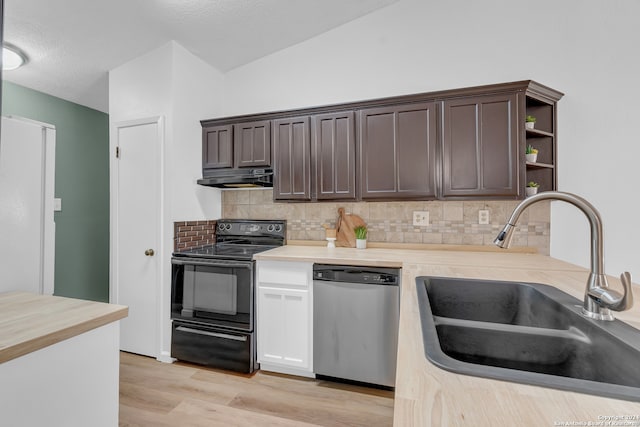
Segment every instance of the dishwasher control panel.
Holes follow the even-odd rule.
[[[391,285],[399,285],[400,270],[391,268],[356,267],[348,266],[327,265],[315,264],[313,272],[313,280],[328,281],[350,283],[376,284]]]

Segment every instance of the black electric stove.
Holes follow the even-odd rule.
[[[251,220],[223,219],[218,221],[216,229],[216,244],[174,253],[172,259],[172,297],[171,314],[173,326],[171,352],[174,358],[217,368],[249,373],[256,369],[255,309],[255,262],[252,255],[286,244],[286,220]]]

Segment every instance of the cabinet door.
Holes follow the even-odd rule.
[[[356,163],[355,156],[355,116],[353,111],[335,113],[321,114],[312,117],[313,148],[312,153],[312,175],[314,179],[314,192],[317,200],[342,199],[356,200],[355,183],[355,167]]]
[[[310,325],[309,290],[258,287],[258,320],[257,324],[258,362],[310,370]]]
[[[269,121],[258,121],[238,124],[234,124],[234,141],[235,167],[242,167],[271,166],[271,134]]]
[[[311,200],[310,181],[310,121],[309,116],[294,118],[282,119],[273,121],[273,137],[275,158],[274,173],[274,200]]]
[[[202,165],[203,169],[220,168],[229,168],[233,167],[233,152],[232,125],[208,127],[202,128]]]
[[[363,200],[391,198],[395,199],[410,198],[434,198],[436,194],[435,176],[436,158],[436,110],[435,103],[420,103],[360,110],[359,158],[360,164],[360,193]]]
[[[518,195],[517,128],[517,99],[515,94],[474,97],[443,102],[443,196],[509,196],[514,197]]]

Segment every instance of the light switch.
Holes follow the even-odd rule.
[[[62,211],[62,203],[61,198],[54,198],[54,211],[58,212],[61,211]]]

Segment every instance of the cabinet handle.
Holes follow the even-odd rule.
[[[233,262],[235,261],[217,260],[213,259],[209,260],[195,260],[192,258],[183,257],[185,258],[172,258],[171,263],[175,265],[194,266],[203,266],[225,268],[241,268],[252,269],[253,265],[253,261],[241,261]]]
[[[198,330],[181,326],[176,328],[177,331],[202,335],[232,340],[245,342],[247,340],[247,336],[236,336],[227,334],[217,333],[202,330]]]
[[[144,254],[146,255],[144,256],[154,256],[155,253],[153,249],[149,249],[145,250]]]

